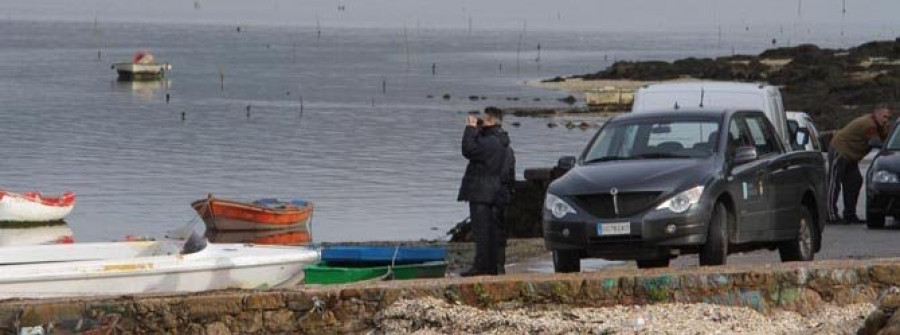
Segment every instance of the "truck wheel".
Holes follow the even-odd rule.
[[[580,272],[580,254],[578,250],[553,250],[553,262],[555,273],[561,273]]]
[[[800,208],[799,229],[798,235],[794,240],[783,242],[779,247],[779,252],[782,262],[793,261],[809,261],[813,260],[815,252],[814,248],[817,244],[818,236],[816,232],[815,224],[812,219],[809,209],[805,206]]]
[[[720,202],[715,204],[708,226],[709,229],[707,237],[706,243],[702,248],[699,255],[700,265],[722,265],[726,264],[728,252],[728,214],[724,205]]]
[[[650,268],[655,268],[668,267],[670,262],[670,258],[660,258],[662,259],[640,260],[636,260],[637,267],[641,269]]]
[[[868,228],[883,228],[885,225],[885,214],[880,214],[874,213],[867,211],[866,216],[866,223]]]

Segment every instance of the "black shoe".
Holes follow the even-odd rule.
[[[470,269],[460,273],[460,276],[463,277],[468,277],[477,276],[486,275],[486,273],[477,270],[473,268],[471,269]]]
[[[865,223],[865,221],[861,220],[854,214],[850,214],[848,215],[844,215],[844,216],[843,220],[844,224],[861,224]]]

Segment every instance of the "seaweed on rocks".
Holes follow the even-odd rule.
[[[837,129],[854,117],[870,111],[872,106],[881,103],[897,105],[900,101],[900,37],[892,41],[873,41],[848,49],[829,49],[810,44],[770,49],[756,55],[739,55],[714,58],[686,58],[671,62],[657,61],[645,61],[641,62],[619,61],[602,71],[571,77],[586,80],[620,80],[658,81],[685,78],[728,81],[765,82],[783,87],[783,97],[787,109],[807,111],[823,129]],[[547,81],[553,82],[560,81],[560,76]]]

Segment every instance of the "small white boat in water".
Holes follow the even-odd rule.
[[[237,244],[212,244],[194,234],[184,245],[179,241],[163,241],[84,243],[12,247],[0,248],[0,298],[118,295],[145,293],[191,292],[231,288],[269,288],[293,285],[303,280],[303,266],[319,262],[319,251],[310,248]]]
[[[73,210],[76,198],[75,193],[67,192],[57,197],[49,197],[37,192],[16,193],[7,191],[0,191],[0,222],[51,222],[60,221]]]
[[[124,81],[156,80],[165,76],[165,73],[171,71],[172,67],[170,63],[157,63],[154,56],[150,52],[144,51],[139,51],[134,54],[131,62],[114,63],[111,67],[117,71],[119,80]]]

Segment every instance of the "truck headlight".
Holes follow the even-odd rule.
[[[546,210],[550,211],[553,217],[560,219],[564,217],[568,214],[576,214],[577,212],[567,203],[559,197],[549,193],[547,193],[546,197],[544,202]]]
[[[896,183],[900,182],[900,178],[895,173],[888,171],[883,170],[879,170],[874,173],[872,178],[873,182],[878,183]]]
[[[704,186],[697,186],[680,193],[668,199],[655,208],[659,210],[667,209],[675,213],[682,213],[686,211],[694,204],[698,203],[704,191]]]

